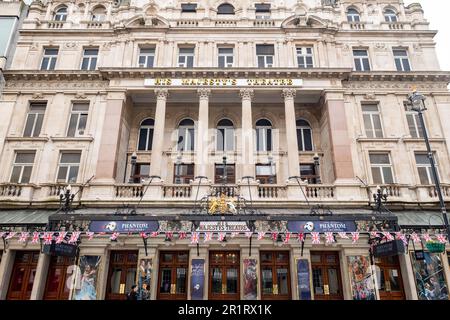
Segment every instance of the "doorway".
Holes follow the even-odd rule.
[[[278,300],[287,300],[291,299],[290,272],[289,255],[288,251],[260,251],[261,275],[261,299]]]
[[[29,300],[31,296],[32,289],[35,278],[37,266],[38,261],[40,252],[38,251],[16,251],[13,269],[7,295],[7,300]]]
[[[392,256],[388,257],[375,258],[376,267],[377,266],[380,268],[379,279],[379,290],[380,300],[405,300],[405,295],[403,285],[399,260],[398,256]]]
[[[69,266],[74,265],[76,261],[75,257],[51,256],[50,261],[47,277],[44,295],[43,300],[69,300],[70,288],[66,284],[68,279],[67,270]]]
[[[209,300],[240,300],[240,255],[239,251],[210,251],[209,256]]]
[[[106,300],[126,300],[126,294],[131,290],[131,286],[136,284],[138,257],[138,251],[111,251],[108,276],[106,296],[105,297]]]
[[[312,275],[314,294],[314,300],[342,300],[343,298],[342,282],[341,277],[339,253],[335,252],[315,251],[317,252],[311,252],[311,259]]]
[[[161,251],[159,258],[158,288],[158,293],[157,298],[163,300],[187,300],[187,279],[189,259],[189,251]]]

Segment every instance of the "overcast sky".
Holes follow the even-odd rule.
[[[442,70],[446,71],[450,71],[450,18],[448,13],[450,12],[450,0],[404,0],[406,5],[417,2],[421,4],[425,13],[425,17],[430,23],[430,28],[439,31],[437,36],[435,38],[435,42],[437,42],[437,52],[440,64]]]

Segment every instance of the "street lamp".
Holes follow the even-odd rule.
[[[223,156],[223,178],[222,176],[223,185],[226,185],[227,183],[227,157],[225,156]]]
[[[385,204],[387,202],[388,194],[386,188],[382,188],[379,186],[377,186],[377,193],[374,193],[373,196],[376,206],[376,208],[380,213],[384,201]]]
[[[181,161],[182,157],[181,153],[178,153],[176,160],[176,168],[175,183],[177,184],[181,184],[181,177],[180,179],[181,173]]]
[[[447,238],[450,238],[450,230],[445,204],[443,197],[438,174],[436,169],[435,162],[431,148],[429,140],[428,135],[423,117],[423,112],[427,109],[424,102],[426,98],[415,90],[413,93],[408,96],[409,104],[410,109],[418,113],[418,115],[427,149],[427,153],[430,163],[435,186],[438,196],[440,204],[441,211],[445,225],[447,233]]]
[[[131,170],[130,174],[129,183],[134,183],[135,169],[136,171],[137,156],[136,152],[133,152],[132,156],[131,154]]]
[[[316,182],[317,184],[321,184],[320,173],[319,167],[320,165],[320,159],[318,153],[315,153],[313,157],[314,163],[315,169],[314,167],[316,178]]]
[[[63,193],[62,190],[59,194],[61,209],[63,211],[67,213],[67,212],[71,211],[71,205],[75,196],[75,194],[72,194],[71,191],[71,185],[68,185],[65,189],[65,190]]]

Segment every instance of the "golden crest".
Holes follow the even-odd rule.
[[[226,212],[236,213],[236,207],[235,209],[234,199],[225,196],[225,194],[223,194],[219,197],[214,197],[210,199],[210,202],[208,210],[209,214],[214,214],[219,213],[223,214],[228,213]]]

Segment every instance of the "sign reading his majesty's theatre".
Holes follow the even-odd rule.
[[[303,79],[277,78],[247,78],[249,79],[241,78],[150,78],[144,80],[144,86],[167,87],[299,87],[303,86]]]
[[[245,221],[238,221],[234,222],[224,221],[202,221],[197,229],[197,231],[202,232],[248,232],[249,230],[247,225]]]

